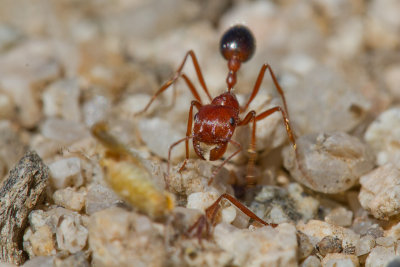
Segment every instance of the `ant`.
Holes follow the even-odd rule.
[[[220,51],[222,55],[228,62],[228,74],[226,79],[227,91],[213,99],[210,95],[208,90],[195,54],[192,50],[188,51],[179,67],[172,78],[165,83],[161,87],[153,96],[144,109],[140,113],[146,112],[155,99],[173,84],[179,77],[183,79],[196,100],[192,100],[189,111],[186,136],[170,146],[168,156],[167,178],[169,178],[171,152],[174,147],[184,141],[186,148],[186,157],[178,172],[183,170],[189,158],[189,140],[192,139],[195,152],[202,160],[213,161],[220,159],[225,153],[229,143],[237,147],[236,151],[225,159],[214,171],[208,183],[210,185],[216,175],[225,164],[242,150],[241,145],[231,139],[237,127],[252,124],[252,131],[249,149],[250,158],[248,163],[246,180],[249,186],[254,181],[252,177],[256,153],[256,129],[257,121],[264,119],[276,112],[281,112],[289,139],[292,144],[298,162],[298,153],[295,138],[290,124],[285,96],[270,65],[265,63],[261,68],[249,99],[245,105],[240,107],[236,97],[232,91],[237,81],[236,75],[242,64],[251,58],[255,50],[255,40],[250,30],[242,25],[236,25],[227,30],[223,35],[220,42]],[[254,110],[250,111],[241,119],[239,115],[245,112],[258,93],[265,73],[268,70],[275,86],[282,99],[283,107],[276,106],[258,114]],[[232,196],[228,194],[223,194],[205,211],[205,215],[199,218],[197,222],[189,229],[189,233],[195,233],[199,239],[204,227],[209,231],[209,226],[214,224],[222,199],[228,200],[253,220],[265,225],[274,227],[278,225],[266,223]],[[211,103],[203,104],[199,94],[191,81],[182,71],[188,57],[191,57],[200,85]],[[193,119],[193,107],[198,110]],[[299,163],[300,170],[303,171]]]
[[[244,126],[252,123],[252,130],[250,146],[248,151],[250,155],[248,166],[246,179],[249,186],[253,183],[253,170],[256,153],[256,127],[257,121],[264,119],[276,112],[281,112],[288,136],[292,144],[297,156],[297,149],[294,135],[289,122],[286,100],[283,92],[272,69],[269,64],[264,64],[260,70],[251,95],[244,107],[240,107],[236,97],[232,90],[236,83],[236,74],[240,68],[241,64],[249,60],[255,52],[255,40],[250,30],[246,27],[242,25],[236,25],[227,30],[222,37],[220,43],[220,51],[223,56],[228,62],[227,91],[212,99],[209,93],[206,85],[198,62],[195,53],[191,50],[187,52],[180,66],[173,77],[164,84],[153,96],[146,106],[140,113],[146,112],[155,99],[175,82],[178,78],[182,77],[196,100],[192,100],[189,112],[186,136],[171,145],[169,151],[167,177],[169,177],[169,168],[172,149],[185,140],[186,152],[186,157],[178,172],[183,170],[189,158],[189,140],[193,138],[193,146],[196,153],[202,160],[213,161],[220,159],[225,153],[229,143],[237,147],[236,151],[225,159],[214,171],[208,183],[210,185],[216,175],[225,164],[242,150],[241,144],[231,139],[237,126]],[[242,119],[238,115],[244,113],[256,96],[258,92],[266,70],[268,70],[275,86],[282,99],[283,107],[277,106],[269,109],[259,114],[252,110]],[[211,103],[204,105],[196,89],[191,81],[182,71],[183,68],[189,56],[191,57],[200,84],[209,99]],[[196,107],[198,111],[194,116],[194,127],[193,124],[193,108]]]

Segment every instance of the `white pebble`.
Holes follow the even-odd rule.
[[[78,211],[82,210],[82,209],[85,204],[86,191],[77,191],[70,187],[66,188],[60,189],[54,192],[53,197],[54,203],[63,207],[71,210]]]
[[[400,210],[400,169],[391,163],[387,163],[360,178],[361,189],[359,195],[359,199],[361,206],[377,218],[382,219],[386,219],[391,216],[399,214]]]
[[[62,159],[49,164],[50,174],[50,179],[54,187],[58,189],[67,187],[71,185],[77,187],[81,186],[83,183],[83,177],[81,171],[81,164],[79,158],[65,158],[67,159]]]
[[[388,247],[388,248],[380,246],[376,246],[376,247],[372,249],[372,250],[368,256],[365,263],[365,267],[383,267],[395,257],[395,252],[393,247]]]
[[[85,246],[87,241],[88,235],[88,231],[82,224],[81,216],[78,214],[72,214],[70,215],[65,215],[59,218],[59,224],[57,229],[56,234],[57,245],[60,250],[65,250],[71,253],[75,253],[82,250]]]

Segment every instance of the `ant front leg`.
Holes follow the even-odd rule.
[[[186,53],[186,54],[181,64],[175,73],[174,76],[161,86],[161,88],[156,92],[143,110],[136,114],[140,114],[146,112],[150,106],[158,96],[171,86],[179,77],[182,77],[186,83],[191,92],[198,102],[202,103],[200,96],[193,84],[190,80],[182,71],[188,57],[191,56],[192,60],[199,82],[210,101],[212,101],[211,95],[209,93],[204,79],[197,59],[194,52],[191,50]]]
[[[248,165],[247,175],[246,180],[247,178],[247,184],[250,185],[254,184],[254,180],[253,171],[256,154],[255,147],[256,149],[256,127],[257,121],[261,120],[265,118],[278,111],[280,111],[282,115],[285,125],[289,140],[291,142],[296,155],[296,158],[298,162],[298,154],[297,147],[295,139],[289,120],[286,113],[280,106],[276,106],[261,113],[257,116],[255,111],[250,111],[246,116],[239,124],[239,126],[243,125],[247,125],[248,123],[253,122],[252,132],[250,145],[249,149],[250,157]]]
[[[191,134],[192,130],[193,114],[193,108],[195,105],[197,109],[200,109],[202,105],[197,101],[192,101],[189,111],[188,122],[187,128],[186,137],[179,140],[171,145],[169,149],[168,156],[167,171],[167,175],[168,181],[166,178],[166,184],[167,190],[169,187],[170,167],[171,155],[172,149],[177,145],[184,141],[185,141],[186,155],[185,159],[182,165],[179,170],[180,173],[184,168],[189,158],[189,140],[194,137]]]
[[[258,77],[254,86],[253,89],[252,93],[247,103],[241,108],[240,112],[245,112],[250,104],[253,100],[257,94],[259,90],[264,77],[265,71],[268,69],[273,81],[276,88],[282,99],[283,104],[287,117],[289,117],[288,112],[286,101],[283,90],[282,89],[279,84],[275,75],[270,65],[268,64],[264,64],[261,68]]]
[[[206,236],[210,236],[210,227],[214,226],[218,212],[221,208],[220,203],[224,199],[229,201],[242,212],[250,218],[255,221],[263,225],[267,226],[276,227],[278,224],[271,224],[266,222],[260,218],[253,212],[234,197],[226,193],[224,193],[210,206],[205,210],[205,215],[202,216],[189,228],[188,233],[190,234],[194,232],[194,234],[200,241],[205,226],[206,228]]]

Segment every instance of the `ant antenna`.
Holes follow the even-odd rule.
[[[255,49],[255,40],[250,30],[246,27],[242,25],[236,25],[227,30],[221,39],[220,44],[220,51],[222,55],[228,62],[228,66],[229,72],[226,80],[229,93],[236,83],[236,74],[240,67],[242,62],[246,62],[251,58],[254,53]]]

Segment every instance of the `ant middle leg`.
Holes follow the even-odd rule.
[[[286,99],[283,91],[279,84],[277,79],[270,65],[268,64],[263,64],[263,65],[260,70],[255,85],[254,85],[252,93],[246,104],[240,110],[240,112],[245,112],[249,106],[252,101],[253,101],[259,90],[264,77],[265,72],[268,68],[271,77],[276,88],[282,99],[283,104],[285,112],[286,112],[286,116],[289,117],[288,112],[287,104],[286,103]]]
[[[175,73],[173,77],[163,84],[159,90],[155,93],[146,106],[143,110],[136,114],[140,114],[146,112],[150,106],[158,96],[171,86],[179,77],[182,77],[186,83],[191,92],[198,102],[202,103],[200,96],[197,91],[193,84],[190,80],[182,71],[183,68],[189,56],[191,57],[200,84],[210,101],[212,101],[211,95],[210,95],[208,90],[204,79],[197,59],[193,50],[189,50],[186,54],[181,64]]]
[[[250,111],[246,116],[239,124],[239,126],[246,125],[253,121],[253,123],[250,146],[249,148],[250,158],[248,163],[246,180],[248,185],[254,185],[255,179],[253,175],[253,171],[255,162],[256,154],[255,147],[256,149],[256,129],[257,121],[261,120],[267,117],[276,112],[281,112],[284,121],[287,134],[295,152],[297,162],[299,163],[298,156],[297,146],[293,132],[293,131],[286,113],[280,106],[276,106],[265,111],[258,115],[257,115],[255,111]]]

